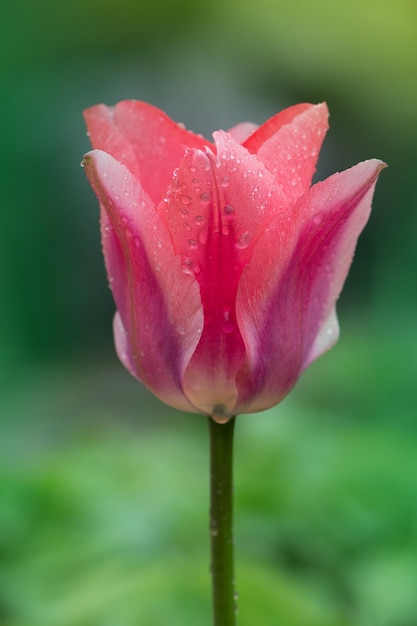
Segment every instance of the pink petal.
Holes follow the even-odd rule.
[[[244,122],[239,124],[238,124],[231,128],[227,131],[233,138],[236,141],[241,144],[242,144],[259,128],[256,124],[249,122]]]
[[[277,183],[281,186],[289,202],[292,203],[309,189],[316,167],[317,160],[324,137],[328,127],[328,109],[325,103],[314,106],[311,106],[298,115],[289,123],[282,126],[260,146],[257,152],[257,156],[274,175]]]
[[[143,187],[155,204],[159,203],[172,178],[172,173],[181,161],[186,148],[201,148],[212,145],[200,136],[186,130],[172,120],[160,110],[144,102],[129,100],[118,103],[114,108],[98,105],[87,110],[84,114],[93,148],[103,150],[128,167],[131,173],[139,179]]]
[[[258,152],[263,143],[279,131],[281,127],[291,123],[296,117],[313,106],[312,104],[302,103],[284,109],[272,117],[263,124],[252,134],[248,138],[245,142],[244,145],[250,153],[255,154]]]
[[[102,207],[102,241],[109,281],[119,314],[115,320],[115,336],[118,353],[125,366],[166,403],[181,409],[195,412],[196,408],[189,404],[182,391],[182,380],[184,371],[198,342],[203,322],[202,308],[198,285],[193,276],[184,274],[181,270],[181,260],[174,252],[170,235],[149,197],[126,167],[104,152],[94,151],[86,155],[84,163],[87,175]]]
[[[244,267],[249,263],[256,240],[275,212],[286,207],[280,190],[274,184],[273,176],[255,156],[251,154],[227,133],[220,131],[214,134],[217,151],[217,159],[212,151],[188,150],[159,210],[172,236],[175,250],[183,260],[183,271],[194,274],[199,283],[205,321],[202,337],[185,373],[184,390],[191,402],[205,412],[231,414],[237,401],[236,375],[244,360],[244,348],[236,322],[235,302],[238,285]]]
[[[349,269],[357,239],[369,216],[372,196],[376,180],[383,165],[380,161],[370,160],[317,184],[291,208],[287,215],[280,215],[259,239],[250,263],[243,273],[237,296],[237,319],[247,354],[247,361],[238,376],[239,396],[239,412],[253,412],[275,405],[287,394],[304,368],[321,353],[330,347],[337,338],[337,323],[335,318],[334,307]]]
[[[226,413],[235,405],[237,397],[235,378],[244,358],[243,345],[234,320],[234,307],[236,290],[241,270],[233,239],[226,230],[230,223],[221,194],[221,187],[216,178],[216,158],[212,151],[188,150],[168,191],[165,199],[159,206],[159,211],[172,237],[174,248],[182,262],[182,271],[193,276],[198,281],[204,313],[204,326],[201,338],[184,375],[183,388],[190,402],[204,412],[210,414],[214,411]]]

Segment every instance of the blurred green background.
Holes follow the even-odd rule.
[[[165,1],[23,0],[3,7],[0,23],[1,104],[0,355],[1,382],[0,535],[0,625],[5,626],[185,626],[210,624],[207,521],[207,432],[204,418],[179,414],[163,406],[124,371],[113,352],[111,321],[114,308],[107,285],[100,250],[97,203],[78,164],[89,147],[80,111],[92,104],[134,98],[150,101],[195,131],[206,134],[245,119],[260,123],[285,106],[301,101],[328,101],[332,125],[321,156],[319,178],[369,157],[380,157],[390,164],[377,185],[372,218],[360,241],[352,271],[339,305],[342,334],[339,345],[310,368],[288,399],[270,412],[238,419],[236,447],[237,578],[241,626],[417,626],[417,479],[416,364],[417,123],[417,5],[414,1],[258,0]]]

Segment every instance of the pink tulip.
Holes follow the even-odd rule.
[[[111,108],[98,104],[84,113],[93,149],[83,160],[89,180],[100,202],[102,241],[108,276],[117,308],[114,324],[116,349],[123,364],[160,399],[178,409],[212,415],[221,422],[237,414],[265,410],[281,401],[308,365],[337,341],[339,330],[334,306],[346,278],[358,236],[368,220],[375,183],[384,163],[370,159],[310,187],[327,124],[327,105],[300,104],[286,109],[258,128],[244,123],[228,131],[215,131],[214,144],[176,124],[159,110],[143,102],[124,101]]]

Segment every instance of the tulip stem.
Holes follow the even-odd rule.
[[[237,609],[236,602],[237,595],[235,590],[234,567],[233,505],[233,438],[235,417],[224,423],[218,423],[210,417],[209,421],[210,439],[210,520],[212,592],[213,610],[213,626],[235,626]]]

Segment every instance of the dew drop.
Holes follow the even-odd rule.
[[[227,187],[229,185],[230,181],[230,177],[228,176],[223,176],[220,182],[221,186],[223,187]]]
[[[197,215],[196,214],[195,219],[196,224],[200,226],[204,224],[205,221],[205,217],[202,215]]]
[[[185,335],[185,328],[180,326],[181,327],[177,327],[177,331],[181,336]]]
[[[248,247],[250,240],[250,235],[249,231],[245,231],[244,233],[239,236],[235,246],[239,249],[244,249]]]
[[[192,164],[189,168],[189,170],[193,173],[195,173],[197,171],[197,167],[193,165]]]
[[[183,204],[187,206],[191,204],[192,200],[193,199],[189,196],[185,194],[182,194],[180,198],[182,203]]]
[[[219,530],[218,531],[217,521],[213,520],[212,521],[210,527],[210,532],[211,536],[215,537],[218,536]]]
[[[224,213],[228,219],[232,219],[234,215],[235,211],[234,207],[232,205],[228,204],[224,206]]]
[[[189,248],[193,250],[197,249],[198,245],[198,241],[195,239],[189,239],[188,242]]]
[[[206,192],[205,193],[201,193],[199,197],[201,203],[205,205],[209,204],[211,199],[210,193]]]
[[[163,246],[163,245],[162,241],[158,241],[157,246],[159,247],[157,248],[162,248]]]
[[[225,408],[224,405],[217,405],[213,407],[212,415],[211,416],[214,421],[219,424],[223,424],[227,423],[230,419],[230,416],[224,413]]]
[[[230,310],[229,309],[225,309],[223,313],[223,331],[228,334],[229,334],[234,331],[235,327],[235,324]]]
[[[193,263],[191,258],[187,257],[185,257],[182,262],[182,270],[184,274],[189,274],[190,276],[193,272]]]

